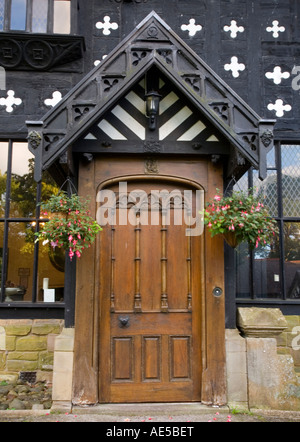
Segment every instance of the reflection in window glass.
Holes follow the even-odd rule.
[[[257,298],[281,298],[282,294],[280,276],[279,244],[279,238],[275,238],[272,244],[263,247],[259,246],[254,252],[254,265],[253,274],[254,296]]]
[[[250,256],[249,247],[247,243],[242,243],[237,247],[236,252],[236,288],[237,298],[251,298],[251,287],[250,266],[250,261],[251,257]]]
[[[54,21],[53,32],[56,33],[66,34],[70,34],[71,30],[71,4],[70,0],[54,0]]]
[[[0,218],[4,216],[5,212],[6,190],[6,181],[7,177],[6,173],[7,171],[8,149],[8,143],[0,143]]]
[[[26,0],[11,0],[11,18],[10,29],[13,30],[26,30]]]
[[[37,302],[59,302],[63,301],[64,293],[64,270],[65,252],[59,248],[54,249],[47,244],[43,245],[40,241],[39,254],[38,285],[37,290]],[[40,228],[42,228],[41,224]]]
[[[42,33],[46,33],[47,31],[47,27],[48,5],[48,0],[33,0],[32,7],[32,32]]]
[[[17,143],[17,142],[13,144],[12,167],[11,194],[10,216],[15,218],[20,217],[27,218],[35,216],[36,200],[36,183],[34,180],[34,156],[29,152],[27,143]]]
[[[283,211],[283,217],[298,217],[300,214],[300,145],[282,145],[281,149],[282,155],[282,189]]]
[[[284,233],[285,255],[285,261],[284,266],[285,270],[286,286],[287,297],[290,299],[300,299],[300,223],[284,223]]]
[[[8,265],[5,283],[5,292],[6,296],[5,301],[9,302],[14,301],[31,301],[33,267],[34,237],[34,229],[30,223],[13,223],[9,223],[8,248]]]

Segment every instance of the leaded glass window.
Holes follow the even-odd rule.
[[[42,33],[46,33],[47,32],[47,28],[48,6],[48,0],[33,0],[32,7],[32,32]]]
[[[3,31],[4,27],[5,13],[5,0],[0,0],[0,31]]]
[[[264,181],[259,181],[257,171],[251,170],[237,183],[244,188],[254,187],[256,192],[261,195],[270,213],[278,222],[280,230],[280,235],[274,238],[272,244],[250,251],[247,244],[240,245],[236,251],[237,298],[257,301],[283,300],[288,301],[300,300],[300,145],[290,145],[277,143],[276,147],[268,156],[268,167],[267,176]]]
[[[22,31],[38,33],[48,33],[71,34],[71,10],[72,0],[0,0],[0,31]]]
[[[282,200],[283,206],[283,217],[295,217],[300,216],[300,145],[282,145],[281,148],[282,177],[282,192],[283,196]]]
[[[28,149],[27,142],[0,142],[0,194],[1,198],[0,211],[0,307],[12,303],[58,303],[64,300],[64,252],[58,251],[54,253],[47,245],[36,243],[35,238],[35,232],[43,226],[44,221],[40,214],[38,204],[40,197],[45,200],[53,193],[57,192],[58,188],[50,177],[48,173],[44,174],[42,183],[38,184],[34,181],[34,158]]]

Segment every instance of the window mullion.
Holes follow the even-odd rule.
[[[32,32],[32,0],[27,0],[26,9],[27,13],[26,14],[26,31],[28,32]]]
[[[54,8],[54,0],[48,0],[48,10],[47,27],[47,32],[51,34],[53,34],[53,26]]]
[[[3,254],[2,267],[1,290],[1,302],[4,302],[5,298],[5,284],[7,272],[8,260],[8,241],[9,225],[8,220],[10,209],[10,203],[11,181],[12,155],[13,144],[12,140],[9,140],[8,152],[7,173],[6,188],[5,211],[5,216],[3,238]]]
[[[11,0],[6,0],[5,4],[5,8],[4,15],[5,13],[4,24],[4,29],[5,31],[9,31],[10,30],[11,12]]]
[[[277,179],[277,183],[278,191],[277,195],[278,201],[278,214],[280,234],[279,235],[279,249],[280,253],[279,257],[280,261],[280,276],[282,295],[282,299],[286,300],[286,286],[285,282],[284,259],[285,255],[284,232],[283,214],[282,187],[282,171],[281,148],[281,143],[277,142],[275,146],[276,152]]]

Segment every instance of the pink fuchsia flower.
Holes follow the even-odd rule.
[[[77,257],[80,258],[81,254],[79,250],[75,250],[77,251],[75,252]]]
[[[218,195],[215,195],[214,200],[216,201],[220,201],[221,199],[222,198]]]
[[[68,240],[71,242],[73,239],[72,235],[69,235]]]
[[[51,245],[55,250],[55,246],[56,248],[58,244],[58,241],[51,241]]]
[[[74,253],[71,248],[69,251],[69,256],[71,261],[72,259],[73,255],[74,257]]]

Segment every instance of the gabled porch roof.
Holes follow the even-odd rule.
[[[41,121],[27,121],[29,149],[35,156],[35,179],[40,182],[42,173],[52,165],[95,123],[154,66],[180,91],[199,113],[204,116],[231,145],[231,161],[239,165],[246,164],[254,166],[262,179],[266,176],[266,155],[273,145],[273,128],[276,120],[263,120],[181,39],[170,28],[157,14],[153,11],[95,68],[78,83]]]

